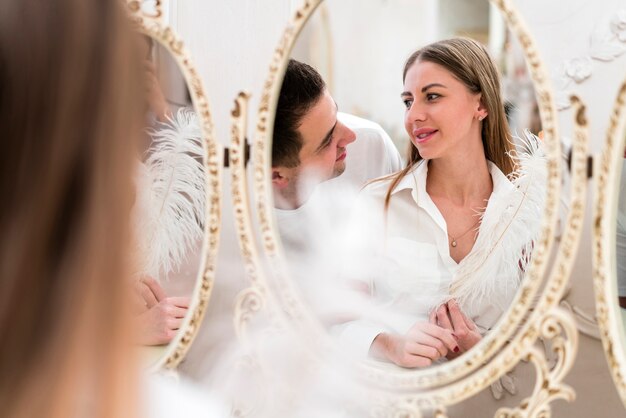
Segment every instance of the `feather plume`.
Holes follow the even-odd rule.
[[[517,152],[511,152],[510,157],[514,160],[516,168],[508,177],[513,186],[509,192],[496,199],[491,199],[481,215],[481,225],[475,248],[460,263],[450,288],[450,296],[456,299],[463,308],[470,316],[482,306],[495,305],[502,310],[506,310],[530,261],[534,242],[537,238],[540,228],[540,221],[546,197],[547,163],[541,140],[526,130],[523,137],[517,138],[521,142]]]
[[[148,131],[152,141],[145,162],[139,164],[136,180],[137,188],[137,196],[134,212],[135,227],[139,256],[140,274],[149,275],[157,279],[167,276],[169,272],[177,270],[186,257],[191,246],[203,236],[203,230],[205,206],[205,172],[203,164],[203,144],[201,131],[195,112],[183,108],[165,122]]]

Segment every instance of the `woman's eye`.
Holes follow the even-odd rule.
[[[434,100],[440,97],[440,95],[436,93],[428,93],[426,96],[427,100],[430,101]]]
[[[403,102],[406,108],[409,109],[411,106],[413,102],[413,100],[411,99],[406,99],[404,100],[403,101]]]

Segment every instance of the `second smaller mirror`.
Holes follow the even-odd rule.
[[[133,284],[135,303],[134,319],[137,323],[137,343],[145,348],[147,362],[154,367],[165,360],[165,354],[181,330],[193,306],[198,279],[201,275],[206,202],[207,198],[203,134],[184,76],[176,59],[168,49],[148,35],[139,35],[140,54],[144,57],[146,123],[142,140],[137,151],[135,181],[136,191],[133,212],[133,229],[135,233],[135,271]]]

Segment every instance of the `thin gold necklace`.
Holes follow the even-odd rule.
[[[474,228],[480,221],[479,219],[477,222],[470,227],[470,229],[469,229],[461,235],[456,238],[452,237],[449,233],[448,235],[451,240],[450,244],[452,248],[457,246],[457,240],[463,237],[464,236]]]

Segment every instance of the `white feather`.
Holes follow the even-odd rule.
[[[187,109],[180,109],[175,115],[148,132],[152,140],[145,162],[139,165],[136,181],[137,185],[137,198],[134,210],[135,229],[139,255],[140,274],[149,275],[157,279],[165,278],[169,272],[177,270],[185,258],[190,247],[202,237],[203,231],[205,204],[205,172],[203,164],[203,146],[201,130],[195,113]]]
[[[456,299],[464,310],[470,314],[487,305],[495,305],[504,311],[514,295],[525,270],[528,266],[533,248],[533,242],[537,239],[546,195],[547,163],[541,140],[527,130],[524,138],[517,138],[521,143],[518,151],[510,153],[516,165],[516,170],[507,177],[515,187],[508,193],[496,200],[491,199],[486,210],[482,211],[480,232],[473,250],[460,263],[450,288],[451,297]]]

